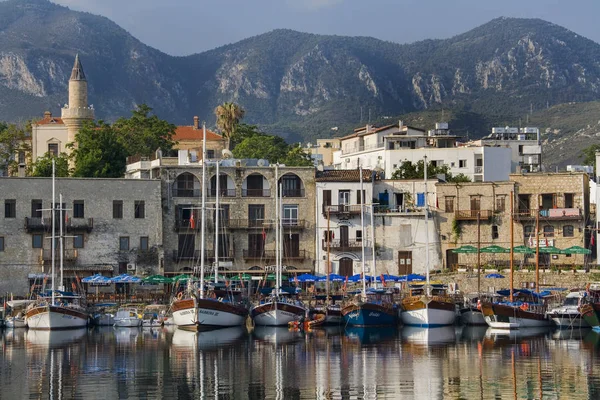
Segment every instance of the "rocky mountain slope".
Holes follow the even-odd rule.
[[[75,52],[80,54],[89,81],[90,97],[99,118],[111,120],[127,113],[136,104],[144,102],[152,106],[160,116],[176,123],[190,123],[192,115],[199,115],[210,124],[214,122],[213,108],[223,101],[237,101],[247,110],[247,121],[296,140],[307,140],[331,134],[331,127],[337,126],[340,132],[369,119],[374,120],[425,110],[452,109],[465,117],[465,129],[474,137],[485,135],[491,125],[506,120],[514,122],[530,110],[544,110],[561,103],[600,100],[600,45],[559,26],[541,20],[499,18],[470,31],[446,40],[430,40],[404,45],[363,37],[322,36],[286,30],[277,30],[209,51],[184,57],[172,57],[145,45],[106,18],[70,10],[44,0],[9,0],[0,3],[0,119],[13,120],[40,115],[47,108],[57,114],[67,98],[67,81]]]

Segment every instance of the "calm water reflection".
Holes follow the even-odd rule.
[[[507,399],[600,398],[600,370],[598,363],[600,335],[588,330],[574,331],[525,330],[509,332],[482,328],[451,327],[430,329],[405,327],[401,329],[346,329],[328,328],[310,333],[292,332],[285,328],[258,327],[249,335],[243,327],[196,333],[169,328],[153,329],[129,328],[99,328],[56,332],[9,330],[1,331],[0,399],[46,398],[57,399],[113,399],[121,398],[144,399],[166,398],[273,399],[368,399],[374,398],[407,399]]]

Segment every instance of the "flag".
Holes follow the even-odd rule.
[[[65,225],[68,225],[68,214],[69,213],[65,212]]]
[[[385,281],[384,275],[382,274],[381,273],[380,278],[381,280],[383,285],[385,286],[386,282]]]
[[[75,292],[76,291],[76,287],[75,282],[71,282],[71,286],[73,291]]]
[[[189,220],[189,224],[191,229],[195,229],[195,222],[194,213],[192,209],[191,215]]]
[[[263,244],[266,240],[266,237],[267,235],[265,230],[263,227],[262,234]]]
[[[347,275],[346,278],[342,288],[342,289],[345,293],[346,290],[349,277]]]
[[[298,279],[297,274],[295,274],[294,281],[297,286],[298,284]]]
[[[591,236],[590,245],[593,246],[595,245],[595,233],[593,232]]]

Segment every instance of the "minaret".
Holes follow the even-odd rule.
[[[87,85],[87,81],[77,53],[69,82],[69,103],[62,108],[62,119],[67,128],[68,138],[67,142],[75,142],[75,137],[85,120],[94,120],[94,109],[88,106]]]

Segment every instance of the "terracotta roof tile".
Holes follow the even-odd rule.
[[[192,140],[196,139],[200,141],[202,140],[203,133],[202,129],[195,129],[194,126],[177,126],[175,134],[173,140],[177,141],[184,140]],[[223,137],[220,135],[207,129],[206,134],[206,139],[209,141],[218,141],[223,140]]]
[[[360,182],[360,176],[359,169],[348,169],[344,170],[331,170],[317,171],[315,180],[318,182]],[[372,174],[372,170],[367,169],[363,169],[363,182],[371,182]]]
[[[37,122],[34,124],[39,125],[58,124],[62,125],[64,124],[61,118],[49,116],[47,116]]]

